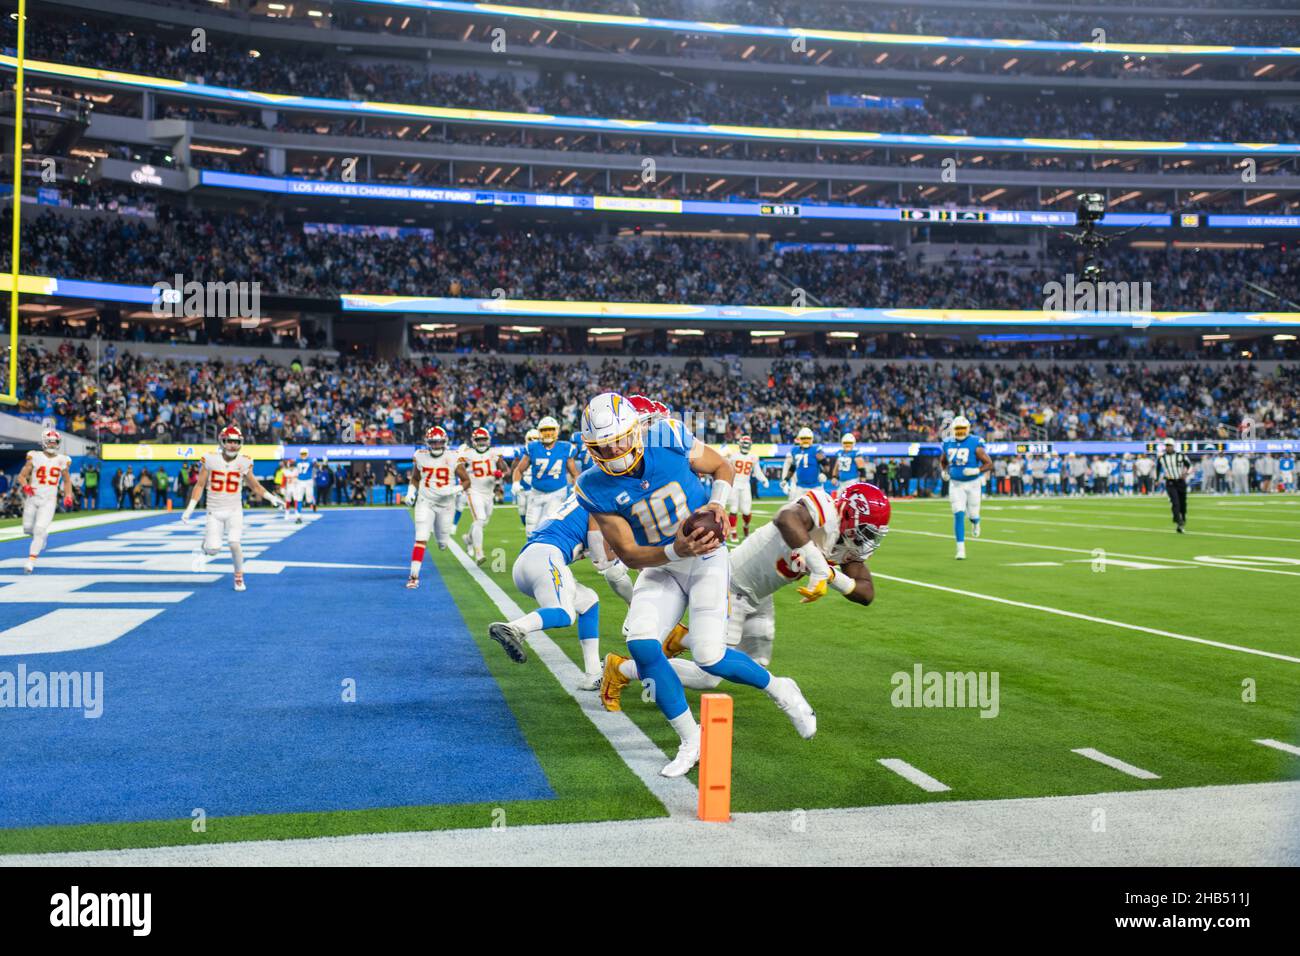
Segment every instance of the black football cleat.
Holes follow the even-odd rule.
[[[489,625],[489,637],[501,645],[510,659],[516,663],[526,663],[527,655],[523,641],[524,635],[517,629],[506,623],[497,622]]]

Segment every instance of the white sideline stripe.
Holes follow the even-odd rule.
[[[49,530],[51,534],[57,532],[70,531],[107,524],[123,522],[167,514],[162,510],[142,510],[123,513],[113,513],[87,516],[79,518],[68,518],[51,522]],[[7,528],[0,528],[0,542],[16,539],[26,536],[22,530],[21,525]]]
[[[1007,599],[991,595],[874,572],[874,578],[913,585],[1021,608],[1028,609],[1075,619],[1218,648],[1300,664],[1300,658],[1251,648],[1108,619],[1071,611]]]
[[[1106,555],[1110,558],[1118,557],[1167,564],[1175,564],[1189,567],[1214,568],[1286,575],[1291,576],[1300,576],[1300,570],[1290,571],[1282,569],[1258,567],[1137,554],[1107,550]],[[1049,545],[1020,541],[1012,541],[982,537],[977,540],[982,544],[993,544],[1024,548],[1092,555],[1092,550],[1088,549]],[[921,535],[949,540],[953,539],[951,533],[942,533],[892,527],[890,533]]]
[[[622,760],[673,816],[695,816],[698,809],[698,791],[687,777],[665,778],[658,772],[670,760],[659,748],[624,712],[607,712],[600,703],[599,693],[576,690],[584,674],[542,630],[529,636],[527,644],[562,687],[609,742]],[[477,566],[456,542],[452,540],[448,549],[494,603],[508,621],[523,616],[522,610],[503,589]]]
[[[1022,523],[1064,528],[1081,528],[1099,532],[1121,531],[1148,534],[1160,531],[1156,527],[1124,526],[1109,524],[1086,524],[1075,522],[1064,522],[1048,521],[1025,518],[1014,518],[998,515],[995,520],[999,522]],[[1300,538],[1290,538],[1193,530],[1185,532],[1190,537],[1211,537],[1300,544]],[[927,515],[927,517],[941,518],[945,515]]]
[[[1105,765],[1136,778],[1146,780],[1156,780],[1161,779],[1158,775],[1101,752],[1093,748],[1080,748],[1071,750],[1072,752]]]
[[[903,760],[896,758],[883,758],[878,760],[879,763],[925,791],[933,793],[950,791],[951,788]]]
[[[1300,756],[1300,747],[1276,740],[1271,739],[1255,739],[1255,743],[1270,747],[1295,756]]]

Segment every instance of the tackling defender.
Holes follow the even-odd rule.
[[[949,498],[954,518],[954,532],[956,540],[956,559],[965,560],[965,518],[969,512],[972,527],[972,537],[980,537],[980,510],[982,486],[985,476],[993,470],[993,463],[985,448],[983,439],[972,434],[970,422],[963,416],[958,415],[951,422],[952,438],[942,441],[941,473],[949,484]]]
[[[692,628],[692,649],[698,666],[712,675],[766,689],[774,678],[750,659],[725,645],[729,567],[720,539],[707,527],[684,533],[685,520],[694,512],[709,510],[720,525],[727,519],[722,505],[730,493],[734,471],[720,455],[690,434],[680,422],[660,419],[646,428],[633,405],[617,393],[603,393],[590,400],[582,416],[582,437],[597,466],[581,474],[574,489],[614,553],[630,567],[641,569],[622,631],[641,679],[653,685],[654,700],[681,740],[677,755],[660,773],[670,777],[686,774],[699,759],[700,733],[678,677],[663,652],[662,642],[688,609]],[[780,690],[802,724],[801,732],[815,730],[815,716],[791,681]],[[711,476],[712,486],[708,498],[697,476]]]
[[[503,476],[500,464],[500,453],[491,448],[491,435],[485,428],[479,427],[472,432],[469,445],[462,445],[458,452],[457,476],[468,490],[466,496],[472,519],[471,530],[461,538],[475,562],[481,565],[486,560],[483,545],[484,529],[493,512],[495,482]]]
[[[448,439],[445,430],[435,425],[426,430],[425,448],[417,450],[413,457],[411,482],[407,489],[407,503],[412,507],[415,530],[415,541],[411,556],[410,573],[406,585],[408,589],[418,589],[420,570],[430,532],[435,534],[438,548],[444,550],[448,547],[454,527],[453,516],[455,501],[459,490],[469,491],[468,479],[459,478],[457,463],[447,452]]]
[[[601,684],[602,668],[599,653],[599,598],[595,591],[575,579],[570,566],[587,554],[596,568],[604,572],[619,561],[608,554],[595,523],[575,495],[570,494],[557,514],[544,521],[527,540],[512,568],[512,579],[519,591],[533,598],[539,606],[537,610],[509,622],[496,622],[489,625],[489,637],[501,645],[511,659],[519,664],[526,661],[525,641],[529,635],[538,631],[577,625],[585,675],[578,689],[596,690]]]
[[[730,588],[731,605],[726,643],[753,658],[760,666],[768,666],[773,648],[775,621],[773,594],[778,590],[807,576],[807,584],[798,588],[803,603],[815,602],[831,588],[857,604],[868,605],[875,599],[874,583],[866,562],[887,534],[891,510],[889,500],[879,488],[867,482],[853,483],[834,498],[819,488],[782,507],[772,522],[761,528],[731,553],[732,578]],[[665,653],[686,688],[713,690],[721,679],[676,656],[691,646],[689,631],[679,624],[665,642]],[[608,710],[621,710],[621,691],[636,675],[635,662],[618,657],[613,666],[607,665],[601,688],[601,702]]]
[[[578,475],[577,461],[573,460],[571,443],[559,440],[559,423],[548,415],[537,422],[538,440],[528,442],[523,453],[515,464],[512,475],[512,493],[518,500],[523,490],[521,482],[526,472],[531,474],[531,487],[527,495],[525,513],[525,534],[532,534],[545,519],[554,515],[563,504],[569,493],[570,480]]]
[[[743,519],[743,536],[748,539],[752,514],[752,498],[751,477],[756,477],[763,487],[767,487],[771,484],[760,465],[759,456],[752,451],[752,441],[750,435],[743,435],[738,439],[737,450],[727,457],[734,471],[736,478],[728,504],[729,519],[729,536],[732,541],[738,540],[737,529],[737,514]]]
[[[823,479],[822,463],[825,457],[820,449],[813,450],[814,435],[810,428],[802,427],[796,435],[795,446],[788,454],[783,465],[781,486],[788,496],[788,501],[795,501],[810,490],[821,487]]]
[[[74,503],[70,480],[71,458],[60,451],[61,438],[57,430],[49,429],[42,433],[42,450],[27,453],[26,460],[16,480],[25,497],[22,518],[22,533],[32,537],[28,560],[24,566],[24,573],[32,574],[38,556],[45,546],[57,506],[60,488],[62,488],[64,509],[70,511]]]
[[[263,487],[253,473],[253,461],[241,453],[243,441],[241,431],[231,424],[219,434],[219,451],[205,453],[182,519],[182,524],[189,525],[200,496],[206,490],[206,510],[202,553],[210,558],[219,552],[223,534],[230,547],[234,572],[234,591],[246,591],[243,573],[242,535],[243,520],[242,487],[245,481],[252,491],[278,508],[286,505],[283,500]]]

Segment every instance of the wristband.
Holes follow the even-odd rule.
[[[681,556],[677,554],[674,547],[675,543],[675,539],[664,546],[664,554],[667,562],[672,563],[681,560]]]
[[[856,581],[845,573],[832,570],[832,576],[829,580],[829,586],[834,589],[847,596],[853,591],[856,585]]]
[[[718,504],[725,507],[730,496],[732,487],[730,483],[715,479],[712,485],[710,499],[710,504]]]

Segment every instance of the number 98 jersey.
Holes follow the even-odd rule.
[[[646,429],[643,462],[630,474],[613,477],[596,467],[589,468],[580,475],[574,490],[588,511],[599,514],[619,514],[629,523],[637,543],[642,546],[665,546],[676,536],[679,524],[691,513],[707,503],[710,497],[690,466],[689,453],[696,440],[680,421],[662,419]]]

